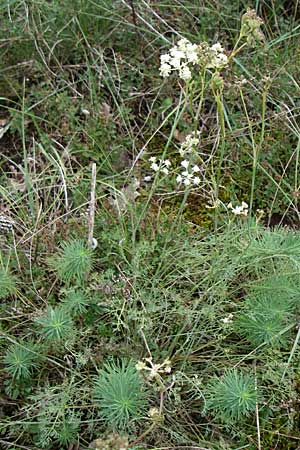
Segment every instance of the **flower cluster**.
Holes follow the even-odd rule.
[[[260,28],[263,24],[263,20],[257,16],[256,11],[252,9],[248,9],[246,13],[242,17],[241,29],[240,33],[240,37],[246,37],[247,43],[251,46],[255,46],[256,42],[259,42],[263,40],[264,36]]]
[[[159,424],[159,423],[163,422],[164,418],[162,412],[159,408],[153,407],[148,411],[148,415],[150,419],[153,423]]]
[[[234,215],[241,216],[247,216],[248,214],[248,205],[247,203],[243,201],[240,206],[233,207],[231,202],[227,205],[228,209],[230,209]]]
[[[169,169],[171,165],[171,163],[168,159],[164,160],[159,159],[159,160],[154,156],[153,156],[149,158],[149,160],[151,163],[150,167],[154,172],[158,172],[160,171],[167,175],[168,173],[169,175]]]
[[[161,364],[157,364],[153,363],[152,357],[147,357],[149,358],[144,358],[144,361],[138,361],[138,362],[135,366],[137,371],[142,371],[144,370],[149,372],[149,376],[148,374],[149,379],[157,378],[158,376],[160,379],[161,374],[170,373],[171,371],[171,362],[169,359],[165,359]]]
[[[175,181],[179,184],[183,184],[186,186],[195,185],[199,185],[200,179],[198,175],[201,170],[199,166],[194,161],[200,158],[195,148],[200,142],[200,131],[195,131],[188,135],[182,143],[179,150],[179,154],[183,159],[181,162],[182,170],[181,174],[178,174]]]
[[[198,45],[194,44],[184,38],[179,40],[177,44],[170,49],[169,53],[161,55],[160,59],[161,61],[160,72],[161,76],[165,78],[169,76],[174,70],[179,72],[179,77],[184,80],[189,80],[192,76],[189,64],[195,65],[199,62]]]
[[[192,152],[195,147],[200,143],[200,131],[195,131],[197,132],[192,132],[191,134],[187,135],[185,139],[182,143],[180,148],[179,151],[180,156],[183,157],[187,154]]]
[[[192,66],[199,65],[218,70],[224,67],[228,64],[228,58],[224,51],[224,50],[220,43],[213,44],[210,48],[207,43],[193,44],[186,38],[183,38],[178,41],[176,45],[172,47],[168,53],[161,55],[160,59],[161,63],[160,68],[160,74],[163,78],[167,78],[173,71],[178,71],[179,77],[180,78],[186,81],[191,79],[192,75]]]
[[[208,209],[214,209],[219,208],[220,204],[221,206],[221,201],[218,199],[216,199],[216,200],[211,203],[213,204],[207,204],[204,206]]]
[[[186,186],[190,186],[191,184],[198,185],[199,185],[200,181],[200,180],[199,176],[195,175],[196,174],[200,172],[200,169],[198,165],[192,165],[188,160],[184,160],[181,162],[181,166],[186,170],[183,170],[181,174],[177,175],[176,180],[178,184],[182,184],[182,183]]]
[[[233,319],[233,314],[231,313],[226,317],[225,317],[222,319],[221,320],[224,324],[228,324],[232,323]]]
[[[210,59],[207,64],[208,69],[209,68],[220,69],[224,67],[228,64],[228,58],[226,54],[225,55],[224,50],[220,43],[216,43],[210,47]]]

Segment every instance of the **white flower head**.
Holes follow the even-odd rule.
[[[188,43],[186,46],[186,57],[189,63],[193,64],[194,65],[198,63],[199,61],[198,48],[199,47],[195,44]]]
[[[200,138],[200,133],[201,132],[197,131],[186,136],[185,140],[184,141],[181,145],[179,152],[181,156],[184,156],[185,153],[190,153],[192,152],[194,147],[198,145],[200,141],[199,136]]]
[[[181,162],[181,166],[185,167],[183,168],[188,168],[189,164],[189,161],[188,160],[184,160]]]
[[[151,169],[156,172],[159,171],[159,165],[157,163],[153,162],[150,166]]]
[[[214,201],[212,205],[206,205],[204,206],[208,209],[214,209],[219,207],[221,203],[222,202],[218,199]]]
[[[223,48],[220,43],[215,43],[217,44],[213,44],[210,48],[211,54],[211,58],[207,66],[207,67],[212,68],[220,69],[227,65],[228,63],[228,58]]]
[[[186,81],[190,79],[191,79],[192,75],[190,70],[188,66],[184,66],[180,69],[179,73],[179,77],[183,80]]]
[[[171,60],[170,63],[174,68],[175,69],[180,69],[181,67],[181,60],[179,58],[175,58]]]
[[[170,51],[171,58],[170,59],[169,64],[175,68],[176,69],[180,69],[182,64],[182,60],[185,59],[185,54],[184,52],[180,50],[175,46]]]
[[[243,212],[243,208],[241,206],[237,206],[234,208],[232,208],[232,213],[235,215],[241,215]]]
[[[162,170],[163,173],[168,174],[169,174],[169,169],[167,167],[163,167]]]
[[[224,51],[223,47],[222,46],[218,41],[217,43],[216,43],[211,46],[211,50],[212,50],[217,53],[223,53]]]
[[[177,174],[176,181],[179,185],[183,180],[182,176],[179,174],[178,176]]]
[[[184,51],[185,51],[187,47],[190,43],[187,38],[182,38],[177,42],[177,46],[179,50]]]
[[[194,165],[192,168],[192,171],[195,173],[200,172],[200,169],[198,165]]]
[[[175,46],[172,49],[171,47],[170,54],[173,58],[174,59],[180,59],[178,60],[185,58],[185,54],[184,51],[180,50]]]
[[[248,205],[247,203],[243,201],[240,206],[233,207],[231,201],[227,206],[227,208],[231,210],[234,215],[241,216],[241,215],[246,216],[248,215]]]
[[[136,370],[139,371],[144,370],[146,368],[146,364],[142,361],[138,361],[138,362],[135,366]]]
[[[149,158],[149,161],[152,162],[156,162],[156,158],[157,157],[153,156]]]
[[[159,71],[160,69],[160,75],[164,78],[168,77],[170,74],[172,70],[171,66],[167,63],[162,63],[164,64],[161,64]]]
[[[198,177],[194,177],[193,182],[193,184],[198,185],[199,185],[200,181],[200,178]]]
[[[227,324],[232,323],[233,319],[233,315],[231,312],[228,316],[220,320],[225,324]]]
[[[151,417],[152,418],[160,415],[159,409],[154,407],[152,409],[151,407],[148,413],[149,417]]]
[[[216,68],[220,68],[227,65],[228,61],[228,57],[224,54],[219,54],[215,59],[214,57],[213,63]]]
[[[169,62],[171,57],[170,56],[169,54],[162,54],[160,57],[161,64],[167,63]]]
[[[159,375],[159,370],[161,366],[158,364],[153,364],[150,370],[149,377],[152,378],[157,377],[155,376]]]
[[[189,141],[189,146],[192,147],[193,147],[199,144],[200,140],[199,139],[195,137],[191,137]]]
[[[183,181],[183,182],[185,186],[189,186],[191,183],[190,179],[189,178],[185,178]]]

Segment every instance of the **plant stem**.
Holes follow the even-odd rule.
[[[251,215],[253,207],[254,195],[256,175],[257,170],[257,166],[263,143],[264,139],[265,131],[265,119],[266,105],[267,91],[265,88],[262,95],[262,117],[260,138],[258,146],[254,143],[253,148],[253,167],[252,172],[251,189],[250,198],[249,213],[249,217],[251,217]]]

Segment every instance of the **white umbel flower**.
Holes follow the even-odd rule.
[[[159,170],[159,165],[157,163],[153,162],[150,166],[151,169],[156,172]]]
[[[168,54],[162,54],[160,57],[161,64],[168,63],[169,63],[169,62],[171,58],[172,57]]]
[[[164,64],[161,64],[159,71],[160,69],[160,75],[164,78],[168,77],[170,74],[172,70],[171,66],[167,63],[162,63]]]
[[[184,38],[180,39],[177,43],[177,45],[178,49],[184,52],[186,50],[187,46],[189,43],[188,39]]]
[[[188,43],[186,46],[186,57],[189,63],[193,64],[194,65],[198,63],[199,61],[198,50],[198,46],[195,44]]]
[[[184,156],[184,154],[192,152],[194,147],[196,147],[200,142],[200,131],[196,131],[186,136],[185,140],[184,141],[181,145],[179,152],[181,156]]]
[[[157,159],[157,157],[155,156],[151,156],[149,159],[150,165],[150,169],[154,171],[155,172],[161,172],[167,175],[169,174],[171,165],[171,161],[168,159],[165,160],[161,159]],[[151,180],[151,176],[146,176],[144,179],[144,181],[149,181]]]
[[[207,66],[207,67],[211,68],[220,69],[224,67],[228,64],[228,58],[223,48],[220,43],[217,43],[212,45],[210,49],[212,53],[211,58],[211,60]]]
[[[231,313],[226,317],[225,317],[222,319],[220,320],[225,324],[227,324],[232,323],[233,319],[233,314]]]
[[[171,47],[170,54],[173,59],[177,59],[181,60],[181,59],[185,58],[185,54],[184,51],[180,50],[175,46],[172,49]]]
[[[187,80],[191,79],[192,75],[190,69],[186,66],[185,66],[181,68],[179,72],[179,77],[183,80],[187,81]]]
[[[248,205],[247,203],[243,201],[240,206],[237,206],[233,207],[231,202],[226,206],[228,207],[226,208],[231,209],[232,213],[237,216],[247,216],[248,214]]]
[[[218,41],[217,43],[216,43],[211,46],[211,50],[212,50],[217,53],[223,53],[224,51],[223,47],[222,46]]]

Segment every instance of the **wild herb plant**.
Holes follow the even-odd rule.
[[[92,1],[32,2],[9,0],[1,5],[2,23],[0,86],[0,241],[2,266],[0,271],[1,359],[1,443],[5,448],[20,447],[45,449],[106,448],[110,450],[157,448],[296,448],[298,435],[299,279],[299,126],[297,120],[299,106],[297,8],[286,6],[286,2],[256,2],[256,11],[243,9],[254,2],[155,2]],[[91,251],[86,238],[90,225],[100,247]],[[97,162],[96,184],[92,189],[90,162]],[[11,219],[9,229],[1,227],[3,214]],[[95,216],[90,200],[95,199]]]
[[[99,409],[100,416],[107,426],[117,431],[121,431],[128,430],[134,421],[138,421],[145,412],[147,405],[146,395],[142,385],[141,379],[135,367],[132,362],[123,360],[105,363],[94,381],[94,397]]]
[[[11,273],[7,268],[0,268],[0,299],[3,299],[16,292],[17,286],[17,278],[13,275]]]
[[[29,402],[23,407],[23,412],[27,419],[24,423],[24,431],[30,431],[33,436],[33,440],[36,446],[40,448],[51,448],[58,446],[64,448],[76,442],[80,426],[80,417],[76,412],[74,405],[74,387],[71,381],[58,386],[46,386],[29,397]]]
[[[29,378],[32,376],[32,372],[38,367],[37,356],[35,352],[27,346],[25,342],[14,344],[8,348],[3,360],[4,361],[5,369],[10,376],[15,379],[18,380]]]
[[[94,261],[93,250],[87,246],[85,242],[81,240],[72,240],[74,241],[64,242],[61,247],[61,251],[56,255],[49,259],[49,263],[60,279],[68,284],[72,281],[83,281],[92,270]]]
[[[90,303],[89,299],[87,295],[84,291],[83,289],[79,289],[74,288],[76,289],[71,289],[66,291],[65,293],[65,297],[63,300],[63,305],[64,307],[71,315],[76,317],[85,313]]]
[[[209,392],[206,407],[209,410],[227,424],[233,421],[238,421],[254,413],[259,399],[259,394],[255,386],[255,380],[253,376],[248,374],[245,374],[236,370],[228,370],[222,377],[214,379],[208,391]]]
[[[291,314],[292,310],[292,304],[289,298],[274,293],[269,296],[262,295],[255,297],[251,296],[245,299],[244,313],[236,319],[236,326],[239,332],[243,335],[253,344],[257,346],[266,344],[277,345],[286,345],[286,340],[290,330],[295,324],[295,317]]]
[[[65,308],[57,306],[56,308],[49,307],[42,317],[37,318],[35,322],[37,326],[37,331],[44,340],[50,344],[54,344],[58,342],[66,339],[70,337],[74,332],[74,327],[71,316],[68,311],[65,310]]]

